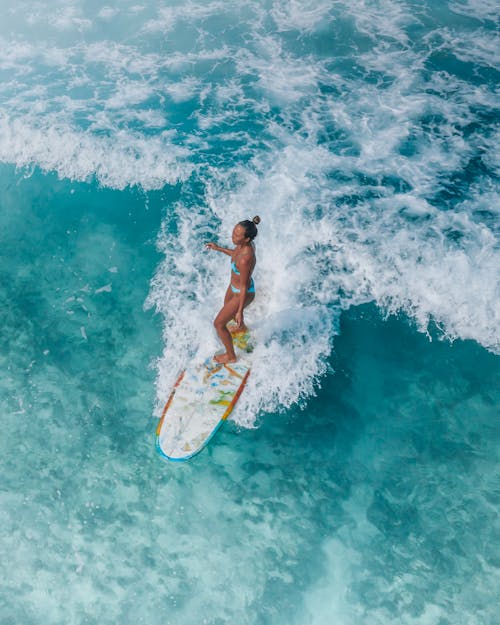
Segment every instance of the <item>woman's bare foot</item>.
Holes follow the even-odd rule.
[[[237,360],[235,356],[231,356],[226,353],[222,353],[224,354],[219,354],[214,356],[214,360],[219,363],[222,364],[235,363]]]

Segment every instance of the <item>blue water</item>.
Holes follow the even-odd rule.
[[[0,381],[0,625],[144,624],[157,625],[494,625],[500,575],[499,532],[500,278],[498,174],[498,10],[494,1],[456,0],[440,3],[384,0],[154,3],[73,1],[5,1],[0,32],[0,294],[2,377]],[[165,464],[153,448],[157,419],[179,369],[190,357],[207,355],[219,347],[211,325],[226,287],[229,266],[203,247],[208,239],[228,243],[234,222],[261,215],[257,244],[256,297],[246,316],[256,339],[255,369],[232,417],[202,454],[186,465]]]

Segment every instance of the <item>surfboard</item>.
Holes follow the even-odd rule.
[[[250,372],[252,345],[250,331],[237,331],[235,324],[227,324],[232,334],[237,359],[237,363],[219,364],[210,357],[201,363],[191,363],[178,377],[164,409],[156,431],[156,447],[161,456],[171,461],[186,461],[200,452],[208,443],[232,411],[245,386]]]

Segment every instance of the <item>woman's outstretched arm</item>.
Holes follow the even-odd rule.
[[[234,250],[228,248],[224,248],[215,243],[211,242],[210,242],[206,244],[206,248],[211,249],[220,252],[221,252],[227,255],[231,256]]]

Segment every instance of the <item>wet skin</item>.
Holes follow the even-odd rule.
[[[234,228],[232,234],[232,241],[235,246],[235,249],[223,248],[215,243],[208,243],[207,248],[222,252],[229,256],[235,263],[240,275],[231,272],[231,284],[241,292],[235,294],[229,285],[224,298],[224,304],[214,321],[214,326],[226,352],[215,356],[215,360],[220,363],[231,363],[237,360],[233,345],[231,334],[227,328],[227,324],[231,319],[235,320],[238,329],[245,329],[243,311],[253,300],[256,294],[246,292],[256,263],[254,247],[249,238],[245,236],[245,229],[238,223]]]

